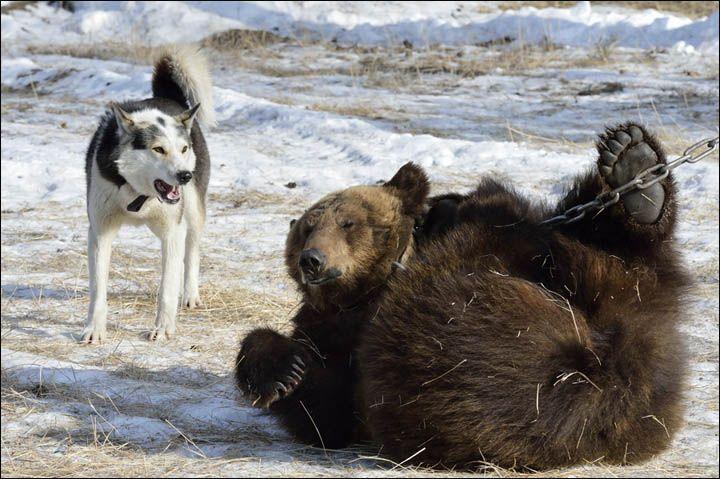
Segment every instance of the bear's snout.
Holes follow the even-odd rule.
[[[299,265],[303,273],[308,277],[313,277],[319,275],[326,265],[326,257],[322,252],[314,248],[306,249],[301,252],[299,259]]]

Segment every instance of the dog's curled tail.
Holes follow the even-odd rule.
[[[203,126],[212,127],[216,124],[213,106],[212,85],[209,68],[205,57],[198,51],[197,47],[176,45],[167,48],[162,51],[155,63],[152,80],[152,89],[153,97],[171,99],[188,108],[200,103],[198,118]]]

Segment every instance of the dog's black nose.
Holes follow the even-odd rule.
[[[188,183],[191,179],[193,174],[189,171],[179,171],[176,176],[180,184],[184,184]]]
[[[307,273],[319,273],[324,267],[326,263],[326,258],[324,254],[318,250],[313,248],[314,249],[307,249],[302,251],[299,258],[299,265],[302,270]]]

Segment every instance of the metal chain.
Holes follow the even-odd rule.
[[[684,163],[696,163],[718,149],[720,136],[713,139],[704,139],[694,144],[685,150],[682,156],[668,163],[659,163],[638,173],[634,178],[627,183],[610,191],[599,194],[594,200],[571,208],[561,214],[542,221],[540,225],[562,225],[574,223],[584,218],[589,211],[602,210],[619,202],[621,195],[632,191],[645,189],[666,178],[672,170]]]

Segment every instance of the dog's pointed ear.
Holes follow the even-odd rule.
[[[195,117],[199,109],[201,104],[197,103],[196,105],[176,116],[175,118],[178,122],[182,123],[186,130],[191,130],[193,123]]]
[[[429,181],[425,172],[421,167],[411,162],[409,162],[400,168],[390,181],[386,182],[382,187],[388,189],[401,200],[404,214],[411,216],[417,216],[421,214],[423,210],[425,201],[429,193]]]
[[[115,117],[118,127],[124,132],[128,134],[132,133],[135,123],[127,112],[121,108],[121,106],[117,103],[114,102],[110,103],[110,107]]]

